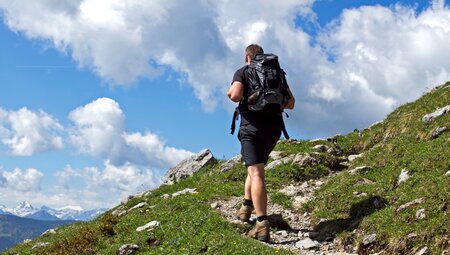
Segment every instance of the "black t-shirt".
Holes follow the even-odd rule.
[[[246,65],[241,68],[237,70],[234,74],[232,83],[235,81],[241,82],[244,86],[244,91],[243,98],[239,104],[238,108],[241,116],[241,120],[240,124],[241,126],[250,124],[258,127],[263,126],[280,127],[282,122],[282,115],[265,114],[261,112],[256,112],[248,110],[247,102],[247,98],[250,90],[248,80],[246,69],[249,67]]]

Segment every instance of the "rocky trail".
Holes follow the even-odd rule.
[[[333,236],[316,232],[315,228],[311,223],[311,218],[309,213],[302,213],[296,212],[295,208],[300,208],[302,204],[314,198],[314,192],[328,180],[332,176],[327,176],[317,180],[312,180],[305,182],[292,184],[278,191],[293,198],[293,210],[285,209],[280,205],[272,203],[269,197],[268,208],[268,215],[271,226],[271,241],[267,244],[276,249],[283,249],[288,250],[296,254],[308,255],[317,254],[326,254],[343,255],[350,254],[343,251],[342,246],[337,243]],[[252,224],[257,218],[253,213],[249,223],[242,222],[236,218],[236,211],[240,206],[242,202],[242,197],[232,197],[227,199],[213,201],[210,205],[232,224],[237,225],[241,225],[242,229],[250,229]],[[356,246],[352,250],[356,254]],[[246,230],[242,235],[246,235]]]

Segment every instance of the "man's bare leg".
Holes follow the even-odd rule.
[[[253,203],[256,213],[256,217],[263,216],[267,216],[267,195],[265,183],[265,179],[264,164],[260,164],[252,165],[247,168],[248,172],[248,176],[250,180],[250,192]],[[246,190],[247,188],[247,179],[246,181]]]
[[[251,191],[251,181],[250,176],[248,173],[247,176],[245,183],[244,194],[244,198],[247,200],[252,200]]]

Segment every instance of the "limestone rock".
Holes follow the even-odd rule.
[[[431,122],[435,119],[448,113],[449,111],[450,113],[450,105],[448,105],[442,108],[438,109],[432,113],[427,114],[422,118],[422,122],[427,123],[427,122]]]
[[[216,163],[218,161],[214,157],[209,149],[205,149],[197,154],[189,158],[184,160],[176,166],[172,168],[168,171],[163,179],[163,184],[173,184],[174,182],[184,178],[191,177],[194,173],[198,171],[203,167]]]
[[[400,206],[396,211],[399,212],[412,206],[415,205],[423,203],[425,199],[423,198],[420,198],[416,199],[412,201],[407,203]]]
[[[290,155],[281,159],[270,162],[265,168],[265,170],[271,170],[275,169],[278,165],[286,164],[293,160],[294,159],[294,155]]]
[[[360,179],[356,182],[354,186],[369,185],[375,183],[371,180],[366,178],[362,178]]]
[[[292,162],[292,165],[295,165],[301,168],[304,167],[317,165],[318,163],[318,161],[314,158],[309,155],[310,154],[304,153],[300,153],[296,154]]]
[[[26,239],[21,242],[24,244],[26,244],[31,242],[33,240],[29,239]]]
[[[423,255],[428,254],[428,247],[424,246],[426,247],[424,247],[417,251],[414,255]]]
[[[312,148],[315,150],[321,152],[325,152],[330,148],[326,145],[320,144],[322,145],[317,145]]]
[[[450,170],[446,172],[445,175],[445,176],[449,176],[450,174]]]
[[[169,199],[170,197],[170,195],[168,194],[165,194],[161,195],[161,198],[165,199]]]
[[[225,172],[230,170],[237,165],[241,163],[242,157],[242,155],[240,154],[238,155],[237,155],[232,158],[221,164],[220,168],[220,172]]]
[[[298,248],[306,250],[311,249],[318,247],[318,243],[309,238],[306,239],[302,240],[297,242],[296,245]]]
[[[283,156],[284,152],[282,151],[273,151],[269,154],[269,158],[271,158],[273,160],[278,160],[283,158]]]
[[[349,170],[349,174],[353,175],[354,174],[370,170],[371,168],[368,166],[359,166],[361,167],[357,167],[351,170]]]
[[[124,245],[123,245],[119,248],[118,253],[120,255],[128,255],[132,254],[138,250],[139,250],[139,246],[135,244],[126,244]]]
[[[150,228],[152,228],[156,227],[160,225],[160,222],[156,221],[152,221],[150,222],[145,225],[141,226],[136,229],[137,232],[140,232],[146,230]]]
[[[186,189],[176,192],[172,194],[172,198],[177,197],[177,196],[186,194],[190,193],[193,194],[191,193],[196,193],[196,188],[190,189],[191,188],[186,188]]]
[[[41,236],[53,234],[56,234],[56,229],[49,229],[47,230],[41,234]]]
[[[437,127],[433,132],[431,135],[431,139],[434,139],[440,136],[443,132],[447,131],[447,127]]]
[[[343,153],[342,147],[341,149],[339,146],[334,146],[336,147],[332,147],[327,149],[327,153],[334,156],[341,156]]]
[[[353,192],[353,195],[357,197],[364,197],[368,196],[368,194],[364,192]]]
[[[376,239],[377,235],[375,234],[372,234],[364,236],[363,241],[362,240],[363,245],[368,245],[376,241]]]
[[[398,183],[401,184],[399,183],[406,182],[411,176],[409,175],[409,171],[408,171],[405,169],[403,169],[400,174],[399,177]]]
[[[351,155],[348,156],[348,161],[351,162],[358,158],[361,158],[363,155],[363,153],[359,154],[355,154]]]
[[[32,249],[35,249],[40,248],[46,246],[50,244],[49,242],[40,242],[38,243],[33,246],[32,245]]]
[[[417,219],[421,220],[422,219],[426,218],[426,213],[424,208],[420,209],[417,211],[415,215]]]
[[[146,202],[142,202],[134,206],[127,210],[129,211],[126,212],[131,212],[133,210],[144,207],[145,206],[149,204]]]
[[[212,204],[210,205],[212,209],[215,209],[219,207],[219,203],[217,202],[212,202],[214,203],[210,203]]]
[[[117,209],[115,210],[111,213],[114,217],[115,216],[120,217],[126,214],[128,212],[125,210],[121,209]]]

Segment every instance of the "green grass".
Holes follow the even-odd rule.
[[[418,247],[427,246],[433,254],[440,254],[449,247],[450,205],[450,176],[443,176],[450,168],[450,132],[446,132],[436,139],[430,139],[430,134],[436,127],[449,126],[450,113],[425,125],[421,120],[424,115],[450,103],[450,82],[413,103],[402,106],[388,116],[383,122],[368,129],[337,136],[337,145],[343,149],[345,155],[364,153],[363,157],[352,162],[351,168],[364,165],[372,166],[369,171],[352,175],[345,171],[340,172],[339,163],[344,158],[322,153],[315,153],[313,147],[318,144],[334,145],[327,141],[288,143],[279,143],[275,149],[283,151],[285,156],[298,153],[308,153],[317,159],[318,166],[299,168],[285,163],[266,173],[268,193],[272,201],[289,209],[293,208],[291,198],[278,192],[288,184],[319,178],[332,172],[339,172],[317,191],[315,199],[303,205],[302,211],[311,212],[316,231],[336,236],[342,245],[359,245],[366,234],[377,233],[377,241],[371,248],[374,252],[383,250],[391,254],[407,253]],[[244,165],[239,165],[227,172],[220,173],[218,164],[201,170],[192,177],[169,186],[162,186],[145,197],[131,199],[124,207],[129,208],[145,200],[149,205],[117,218],[108,213],[91,222],[75,224],[60,228],[57,234],[39,237],[28,244],[21,244],[9,250],[3,254],[115,254],[121,245],[129,243],[138,244],[141,248],[134,254],[291,254],[283,250],[279,251],[257,241],[247,238],[243,234],[249,227],[231,225],[209,206],[212,200],[242,195],[246,172]],[[163,199],[162,194],[171,194],[185,188],[197,188],[198,193],[182,195],[175,198]],[[401,205],[421,197],[425,199],[423,203],[399,212],[397,208]],[[136,228],[154,220],[162,224],[150,231],[136,232]],[[398,185],[398,177],[402,169],[407,169],[412,177],[406,182]],[[426,219],[417,220],[415,214],[420,207],[426,210]],[[32,251],[31,247],[38,242],[50,242],[48,246]],[[372,184],[357,185],[363,178],[371,180]],[[360,197],[355,196],[354,192],[368,194]],[[405,238],[409,233],[416,233],[415,237]],[[369,252],[362,247],[360,253]]]

